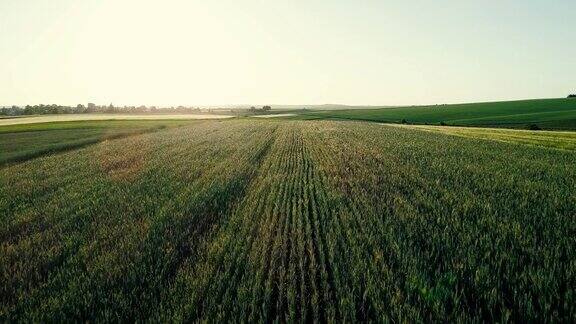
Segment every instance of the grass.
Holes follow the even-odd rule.
[[[82,321],[321,321],[476,322],[480,321],[571,322],[576,318],[576,224],[573,219],[576,214],[576,152],[450,135],[410,128],[351,122],[248,120],[208,121],[98,143],[76,150],[37,158],[0,168],[0,321],[52,322],[69,320]]]
[[[368,109],[356,109],[333,111],[311,111],[298,114],[290,119],[336,119],[372,121],[394,123],[399,123],[403,120],[409,123],[418,124],[438,124],[443,123],[450,125],[519,128],[525,128],[531,124],[535,124],[544,129],[563,129],[576,130],[576,100],[570,99],[539,99],[537,100],[530,100],[498,102],[426,106]]]
[[[41,123],[0,126],[0,165],[13,162],[22,161],[43,155],[72,149],[96,143],[104,140],[159,130],[168,127],[176,127],[189,124],[193,121],[169,120],[145,121],[94,121],[60,122]]]
[[[441,126],[413,125],[401,125],[389,124],[399,127],[405,127],[460,136],[513,143],[546,147],[559,149],[576,151],[576,132],[564,131],[534,131],[526,130],[506,129],[471,127]]]

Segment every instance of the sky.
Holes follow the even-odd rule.
[[[319,104],[332,103],[362,105],[409,105],[563,97],[576,90],[576,0],[401,1],[373,0],[202,0],[81,0],[0,0],[0,105],[55,104],[73,105],[90,102],[99,104],[172,106],[183,105],[256,104]]]

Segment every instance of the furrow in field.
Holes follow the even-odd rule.
[[[267,264],[268,274],[266,278],[265,285],[264,317],[268,322],[277,318],[277,302],[281,294],[279,291],[282,286],[283,288],[283,283],[279,282],[280,274],[280,270],[284,267],[283,260],[285,256],[283,252],[285,237],[287,232],[286,225],[289,218],[286,215],[285,211],[288,205],[291,193],[290,183],[286,180],[286,176],[290,171],[292,167],[293,155],[293,144],[286,140],[290,138],[284,135],[284,144],[287,149],[284,157],[286,162],[278,175],[279,176],[276,180],[278,185],[282,186],[282,195],[278,196],[274,209],[278,216],[278,230],[274,239],[273,244],[265,248],[270,249],[270,259],[261,260]]]
[[[350,237],[352,229],[348,223],[347,213],[342,207],[336,196],[334,196],[333,188],[327,177],[327,171],[334,155],[323,150],[312,141],[308,133],[306,147],[311,148],[311,157],[314,164],[320,166],[315,194],[316,199],[319,203],[319,214],[322,220],[318,233],[326,247],[326,251],[320,254],[327,256],[326,267],[326,282],[324,286],[328,288],[325,292],[325,299],[330,300],[330,291],[334,292],[333,297],[336,302],[329,302],[325,316],[341,316],[351,321],[355,321],[354,301],[350,298],[355,293],[351,281],[354,275],[350,266],[357,260],[354,256],[354,248]],[[337,305],[332,309],[330,305]],[[342,150],[342,146],[337,149]]]
[[[316,245],[322,230],[318,220],[322,212],[316,204],[311,201],[316,194],[312,182],[318,182],[299,127],[283,127],[278,132],[278,137],[260,171],[229,223],[223,226],[207,251],[208,266],[201,266],[191,272],[202,271],[201,277],[210,279],[187,284],[190,291],[204,291],[194,299],[202,302],[185,310],[193,318],[228,320],[235,314],[247,320],[282,321],[305,321],[324,318],[334,318],[335,312],[331,305],[330,285],[328,277],[329,266],[324,263],[317,264],[319,259],[325,260],[323,249],[319,251]],[[326,292],[320,291],[320,284],[328,288]],[[326,316],[323,304],[331,311]]]
[[[350,273],[350,263],[354,262],[352,246],[350,244],[348,234],[350,230],[337,203],[328,191],[330,187],[326,178],[323,176],[320,182],[322,190],[319,194],[323,210],[331,212],[325,212],[326,223],[324,239],[327,243],[328,249],[328,263],[333,274],[332,284],[335,288],[336,312],[341,314],[345,318],[351,321],[355,321],[355,315],[352,296],[355,292],[351,283],[352,273]]]
[[[285,178],[282,181],[286,182],[287,189],[284,197],[285,201],[284,207],[281,211],[283,218],[283,230],[280,238],[277,252],[279,260],[279,264],[273,264],[275,276],[271,276],[268,280],[271,281],[273,288],[272,301],[276,307],[272,307],[272,312],[269,317],[277,320],[286,321],[287,319],[289,297],[288,296],[290,283],[290,275],[294,265],[290,265],[292,250],[292,242],[291,233],[292,219],[291,215],[292,207],[292,199],[294,191],[293,183],[291,174],[292,174],[296,164],[295,145],[293,141],[290,141],[290,157]]]
[[[273,284],[269,277],[273,276],[274,265],[276,264],[277,258],[274,252],[279,246],[278,244],[282,235],[282,222],[281,211],[287,200],[280,200],[279,197],[286,197],[287,188],[281,178],[282,174],[287,170],[290,157],[289,151],[284,149],[277,154],[278,158],[275,162],[268,179],[276,182],[276,186],[273,186],[273,194],[268,196],[266,212],[263,216],[265,222],[258,232],[257,235],[262,237],[251,259],[256,266],[257,276],[254,283],[254,289],[251,306],[250,320],[254,320],[258,318],[266,319],[272,306],[272,300]],[[268,190],[268,187],[263,185],[264,190]],[[279,142],[285,145],[284,141]]]
[[[232,301],[241,298],[245,302],[253,302],[246,291],[253,288],[242,284],[253,273],[252,264],[254,251],[252,247],[259,234],[263,231],[262,215],[269,214],[270,210],[267,204],[278,189],[266,187],[267,182],[263,182],[258,179],[269,179],[270,175],[274,178],[278,161],[270,157],[277,154],[276,147],[282,147],[281,135],[279,135],[268,156],[264,161],[258,175],[249,187],[244,198],[238,205],[229,222],[225,223],[213,241],[206,247],[206,263],[185,270],[180,275],[181,280],[177,282],[186,291],[191,291],[193,296],[191,300],[187,302],[184,294],[182,302],[190,305],[183,308],[184,316],[195,318],[217,318],[224,320],[230,317],[235,305]],[[188,280],[195,272],[200,280]],[[252,316],[257,316],[257,309],[246,313]],[[242,310],[246,311],[247,307]]]
[[[353,281],[349,284],[359,289],[349,296],[354,300],[347,300],[348,309],[346,313],[355,315],[355,319],[364,320],[374,317],[375,313],[384,313],[387,296],[381,294],[384,290],[372,288],[385,286],[388,271],[386,264],[382,262],[382,252],[377,239],[381,236],[377,231],[380,225],[380,218],[362,206],[373,206],[375,202],[364,200],[367,193],[363,187],[357,187],[355,183],[347,181],[347,173],[355,169],[355,164],[368,158],[365,152],[355,151],[355,147],[347,143],[330,142],[330,138],[318,139],[318,133],[310,139],[323,141],[324,145],[320,146],[312,142],[307,146],[318,147],[315,156],[317,164],[326,168],[326,172],[331,175],[331,179],[327,179],[324,187],[333,189],[340,188],[332,193],[334,205],[338,206],[337,213],[338,227],[342,230],[335,235],[335,239],[340,238],[339,250],[348,251],[350,263],[346,266],[335,265],[336,269],[341,267],[350,272],[341,276]],[[347,155],[357,156],[357,159],[347,159]],[[348,138],[354,134],[347,134]],[[383,201],[379,203],[387,203]]]
[[[303,159],[305,165],[306,177],[306,190],[305,194],[306,200],[307,223],[306,226],[308,238],[307,243],[307,249],[310,255],[311,261],[308,268],[313,294],[311,300],[311,307],[314,321],[323,321],[334,320],[336,316],[333,297],[333,287],[331,287],[331,268],[327,263],[326,256],[325,243],[321,237],[326,230],[327,224],[322,217],[323,211],[318,205],[316,201],[319,194],[317,184],[317,176],[308,151],[306,141],[302,146],[306,149],[306,153]]]
[[[397,273],[401,273],[394,248],[397,243],[389,240],[391,229],[385,226],[385,222],[393,219],[388,210],[395,204],[394,199],[399,196],[410,195],[413,190],[419,188],[434,188],[435,184],[416,183],[412,180],[424,179],[414,175],[417,170],[400,170],[407,165],[393,161],[398,157],[391,156],[382,161],[379,156],[381,152],[375,151],[369,141],[376,140],[380,137],[376,133],[369,140],[359,139],[342,143],[338,140],[341,136],[325,140],[335,142],[331,145],[324,145],[328,152],[322,156],[331,156],[331,160],[320,163],[334,166],[329,172],[332,176],[332,186],[340,189],[341,208],[346,212],[347,227],[353,234],[348,236],[348,243],[355,257],[352,269],[354,281],[353,286],[359,288],[354,307],[358,318],[365,319],[373,318],[378,314],[386,314],[386,311],[393,299],[398,297],[392,294],[399,289],[393,277]],[[364,173],[365,165],[370,165],[373,173]],[[396,183],[394,187],[388,186],[399,176],[401,183]],[[405,262],[411,262],[411,255],[404,255]],[[417,208],[404,198],[408,208]],[[347,145],[347,150],[335,149],[342,145]],[[356,134],[347,134],[346,138],[354,138]],[[375,287],[389,287],[386,291]],[[368,197],[380,197],[376,201]],[[356,159],[348,159],[353,155]]]
[[[308,157],[306,161],[308,165],[308,172],[307,174],[309,186],[309,203],[311,230],[310,228],[312,238],[309,249],[313,250],[314,262],[310,266],[315,273],[315,288],[316,294],[313,298],[313,308],[316,319],[323,321],[336,320],[336,312],[333,283],[334,281],[331,267],[328,263],[328,256],[325,235],[327,225],[325,214],[319,203],[320,196],[318,185],[318,180]]]
[[[297,160],[296,173],[293,179],[296,192],[293,198],[293,207],[292,212],[293,222],[291,238],[295,241],[292,254],[294,256],[292,264],[294,268],[292,275],[292,280],[293,284],[291,285],[293,298],[290,309],[291,320],[304,320],[306,315],[308,298],[307,294],[306,279],[304,271],[307,260],[307,256],[304,249],[303,218],[305,217],[303,206],[303,174],[304,170],[302,162],[303,160],[303,147],[299,130],[297,135],[296,131],[293,138],[297,148]]]
[[[206,310],[205,316],[209,316],[215,313],[222,320],[226,319],[234,306],[234,301],[237,296],[240,282],[247,271],[249,253],[254,242],[258,228],[258,222],[253,220],[242,218],[248,216],[240,212],[236,212],[230,226],[223,228],[221,237],[217,238],[217,242],[225,241],[224,246],[220,251],[211,251],[209,255],[219,255],[218,266],[213,268],[215,272],[211,277],[211,282],[206,284],[208,293],[203,302],[203,306]],[[265,202],[267,198],[256,180],[254,185],[249,188],[248,193],[255,191],[258,193],[253,199],[244,199],[238,210],[243,211],[248,211],[254,216],[264,213]],[[260,177],[265,177],[269,175],[269,163],[265,163],[260,172]],[[210,305],[219,305],[219,309],[210,309]]]
[[[313,219],[310,201],[310,181],[309,177],[310,173],[310,168],[308,161],[304,143],[302,143],[303,152],[303,156],[301,161],[303,172],[301,180],[303,188],[301,208],[303,212],[302,223],[302,230],[304,238],[301,247],[301,254],[306,256],[306,261],[303,265],[301,270],[302,278],[301,307],[304,311],[303,312],[302,320],[306,321],[312,319],[319,321],[319,310],[317,307],[319,303],[319,294],[317,285],[319,276],[317,270],[317,257],[315,253],[314,242],[312,231],[312,227]]]

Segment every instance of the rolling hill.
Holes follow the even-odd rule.
[[[416,124],[439,124],[467,126],[484,126],[514,128],[525,128],[532,124],[544,129],[576,129],[576,99],[537,99],[529,100],[459,104],[388,108],[352,109],[333,111],[306,111],[290,118],[297,119],[337,119],[370,121],[394,123],[406,122]]]

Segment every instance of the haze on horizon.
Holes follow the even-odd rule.
[[[73,105],[90,101],[100,104],[131,105],[207,105],[244,103],[394,105],[468,102],[531,98],[562,97],[576,90],[575,0],[546,1],[542,0],[465,2],[444,0],[434,1],[290,1],[224,0],[220,1],[52,0],[2,0],[0,6],[0,106],[51,103]]]

